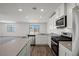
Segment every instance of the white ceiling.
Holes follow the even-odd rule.
[[[5,20],[6,21],[10,21],[23,22],[47,22],[49,18],[52,14],[56,8],[57,8],[60,3],[0,3],[0,21]],[[21,12],[18,11],[18,9],[23,9],[23,11]],[[34,7],[38,8],[35,10],[31,9]],[[40,9],[44,9],[43,13],[42,11],[41,13]],[[40,17],[41,15],[41,19]]]

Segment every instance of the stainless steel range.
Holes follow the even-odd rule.
[[[54,32],[52,37],[51,35],[51,47],[55,55],[58,56],[59,52],[59,41],[72,41],[72,37],[71,33],[63,33],[60,35],[54,34]]]

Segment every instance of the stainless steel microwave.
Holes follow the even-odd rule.
[[[65,16],[67,15],[63,16],[56,21],[56,27],[59,28],[63,28],[67,26],[67,16]]]

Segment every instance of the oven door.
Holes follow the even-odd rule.
[[[51,52],[55,54],[55,56],[58,56],[58,43],[54,42],[56,41],[51,40],[51,47],[53,52]]]

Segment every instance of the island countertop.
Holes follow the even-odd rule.
[[[11,40],[6,42],[2,44],[0,44],[0,56],[16,56],[20,51],[28,42],[29,40],[26,38],[14,38],[16,39],[11,39]]]

